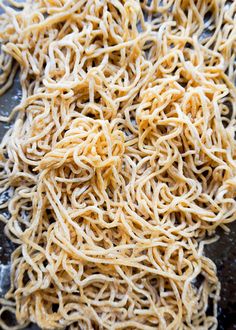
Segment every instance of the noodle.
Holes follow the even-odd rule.
[[[234,139],[236,107],[235,75],[236,27],[235,21],[236,3],[223,0],[155,0],[151,1],[85,0],[28,0],[22,5],[10,0],[8,4],[0,3],[5,12],[0,18],[1,62],[0,95],[12,84],[16,70],[19,66],[22,91],[21,102],[4,121],[16,119],[0,144],[0,193],[9,193],[9,200],[0,206],[9,210],[10,218],[1,214],[1,220],[6,223],[5,233],[17,246],[11,257],[11,286],[1,304],[0,315],[7,310],[16,314],[18,324],[14,329],[24,328],[29,322],[35,322],[43,329],[177,329],[217,329],[217,303],[219,299],[220,287],[215,264],[204,255],[204,245],[213,242],[217,226],[227,230],[226,225],[236,219],[236,144]],[[13,329],[4,322],[0,316],[0,325],[3,329]]]

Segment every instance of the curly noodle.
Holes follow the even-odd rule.
[[[16,72],[19,67],[22,95],[21,103],[12,110],[10,117],[0,120],[15,121],[0,144],[0,192],[10,191],[10,198],[0,207],[9,209],[10,219],[1,214],[1,220],[6,222],[5,233],[18,246],[12,255],[11,286],[1,305],[0,315],[7,310],[15,313],[18,324],[14,329],[22,328],[29,322],[35,322],[43,329],[150,329],[216,329],[220,286],[214,263],[204,255],[204,245],[212,242],[217,226],[227,230],[226,225],[236,219],[236,143],[234,139],[236,124],[236,91],[234,86],[236,45],[236,3],[223,0],[157,0],[151,1],[125,0],[29,0],[20,4],[11,0],[8,4],[0,3],[5,12],[0,17],[1,56],[0,94],[4,93],[12,84]],[[7,326],[0,316],[0,325],[4,329],[13,329]]]

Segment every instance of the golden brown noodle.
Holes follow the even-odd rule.
[[[69,0],[29,0],[16,10],[14,1],[8,1],[13,7],[1,4],[6,13],[1,16],[0,37],[2,41],[0,95],[11,85],[18,63],[21,71],[22,101],[13,111],[9,120],[17,113],[14,125],[6,134],[1,144],[1,193],[10,189],[12,197],[0,208],[8,208],[11,216],[9,220],[1,216],[6,223],[6,233],[18,246],[12,256],[11,287],[2,303],[2,310],[15,311],[20,329],[31,320],[44,329],[120,329],[217,329],[217,304],[220,286],[214,263],[204,255],[204,245],[210,243],[217,227],[227,229],[226,225],[236,218],[236,162],[235,126],[236,100],[234,84],[236,39],[235,3],[222,0],[129,1]],[[10,329],[2,320],[0,324],[3,329]]]

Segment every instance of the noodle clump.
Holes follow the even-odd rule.
[[[236,144],[234,138],[235,131],[236,97],[234,84],[236,39],[235,3],[222,0],[156,0],[152,1],[84,0],[30,0],[20,4],[11,0],[0,4],[4,11],[0,18],[1,55],[0,94],[4,93],[12,84],[16,72],[19,67],[23,99],[4,121],[15,121],[0,144],[0,192],[9,192],[10,198],[0,208],[8,208],[10,216],[1,215],[1,220],[6,222],[5,232],[17,246],[12,255],[11,286],[5,298],[1,300],[1,313],[8,310],[16,314],[18,325],[9,328],[1,318],[0,325],[3,329],[22,329],[30,322],[35,322],[43,329],[162,329],[217,329],[217,304],[220,288],[215,264],[204,255],[204,245],[213,241],[216,227],[227,229],[226,225],[236,219]]]

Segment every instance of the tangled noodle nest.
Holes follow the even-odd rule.
[[[8,208],[10,219],[2,214],[0,219],[6,222],[5,233],[18,245],[12,256],[11,287],[2,303],[1,314],[8,309],[16,314],[18,325],[9,328],[1,318],[2,329],[23,329],[29,321],[35,322],[43,329],[177,329],[217,329],[217,305],[220,287],[214,263],[204,255],[204,245],[211,242],[217,227],[227,229],[226,225],[236,219],[236,150],[235,135],[236,96],[234,82],[236,43],[236,3],[222,0],[162,0],[147,1],[127,0],[28,0],[23,5],[11,0],[1,6],[5,12],[0,19],[1,58],[0,95],[10,87],[19,66],[22,91],[21,102],[5,120],[16,119],[2,141],[0,148],[0,192],[8,192],[10,198],[0,208]]]

